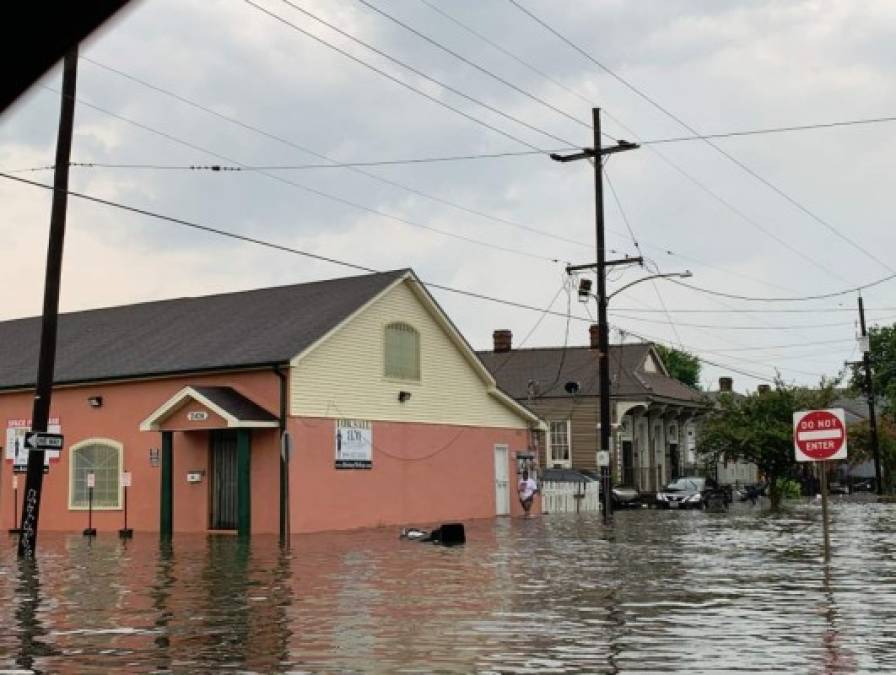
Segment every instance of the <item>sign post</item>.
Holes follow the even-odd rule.
[[[14,527],[7,530],[11,534],[21,534],[22,530],[18,526],[18,476],[13,473],[12,480],[12,487],[14,506],[14,520],[13,518]]]
[[[120,475],[120,484],[123,488],[123,504],[124,526],[118,533],[120,538],[127,539],[132,538],[133,534],[133,530],[128,527],[128,489],[131,485],[131,472],[122,472]]]
[[[824,551],[825,560],[830,560],[830,547],[827,474],[826,461],[843,459],[847,458],[847,439],[844,410],[839,409],[800,411],[793,414],[794,432],[794,444],[797,462],[813,461],[820,474],[820,481],[822,504]]]
[[[86,477],[86,481],[88,492],[88,527],[83,531],[83,535],[92,537],[96,535],[96,529],[92,527],[92,515],[93,493],[95,485],[95,473],[88,473]]]

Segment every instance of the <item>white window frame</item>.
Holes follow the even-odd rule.
[[[385,379],[389,380],[405,382],[419,383],[422,378],[422,337],[418,329],[406,321],[390,321],[383,326],[383,374]],[[400,326],[408,329],[416,338],[416,377],[405,377],[388,372],[389,344],[388,338],[389,330],[394,326]]]
[[[564,468],[571,468],[572,464],[572,453],[571,422],[570,418],[565,420],[548,420],[547,444],[547,451],[548,467],[552,468],[556,466],[560,466]],[[568,459],[554,459],[553,452],[552,428],[554,424],[561,424],[566,423],[566,440],[568,452]]]
[[[73,511],[87,511],[89,506],[73,505],[73,485],[75,462],[75,455],[79,450],[92,445],[101,445],[117,449],[118,459],[117,465],[118,481],[117,506],[100,506],[93,504],[93,511],[113,511],[122,510],[123,498],[123,490],[120,477],[123,467],[124,447],[122,443],[113,439],[98,437],[94,437],[76,443],[68,448],[69,457],[68,494],[68,510]]]

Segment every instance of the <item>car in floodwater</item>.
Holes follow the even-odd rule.
[[[617,485],[612,488],[612,501],[614,509],[631,508],[641,508],[641,494],[636,488],[629,486],[623,486]]]
[[[702,477],[680,477],[666,485],[656,493],[656,504],[657,508],[672,509],[703,508],[705,504],[705,493],[707,489],[707,480]]]

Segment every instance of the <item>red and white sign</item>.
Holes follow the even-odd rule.
[[[95,488],[95,473],[88,473],[86,476],[86,488]]]
[[[844,411],[839,409],[805,411],[795,412],[793,416],[794,428],[794,443],[797,461],[822,461],[836,459],[845,459],[847,455],[847,440]]]
[[[131,472],[120,472],[120,483],[121,487],[131,487],[132,483],[130,478],[132,477]]]

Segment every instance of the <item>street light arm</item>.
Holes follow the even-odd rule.
[[[621,292],[637,284],[650,280],[661,278],[668,278],[673,277],[688,278],[694,275],[689,271],[681,273],[667,273],[651,275],[637,279],[619,288],[607,296],[607,301],[608,301]]]

